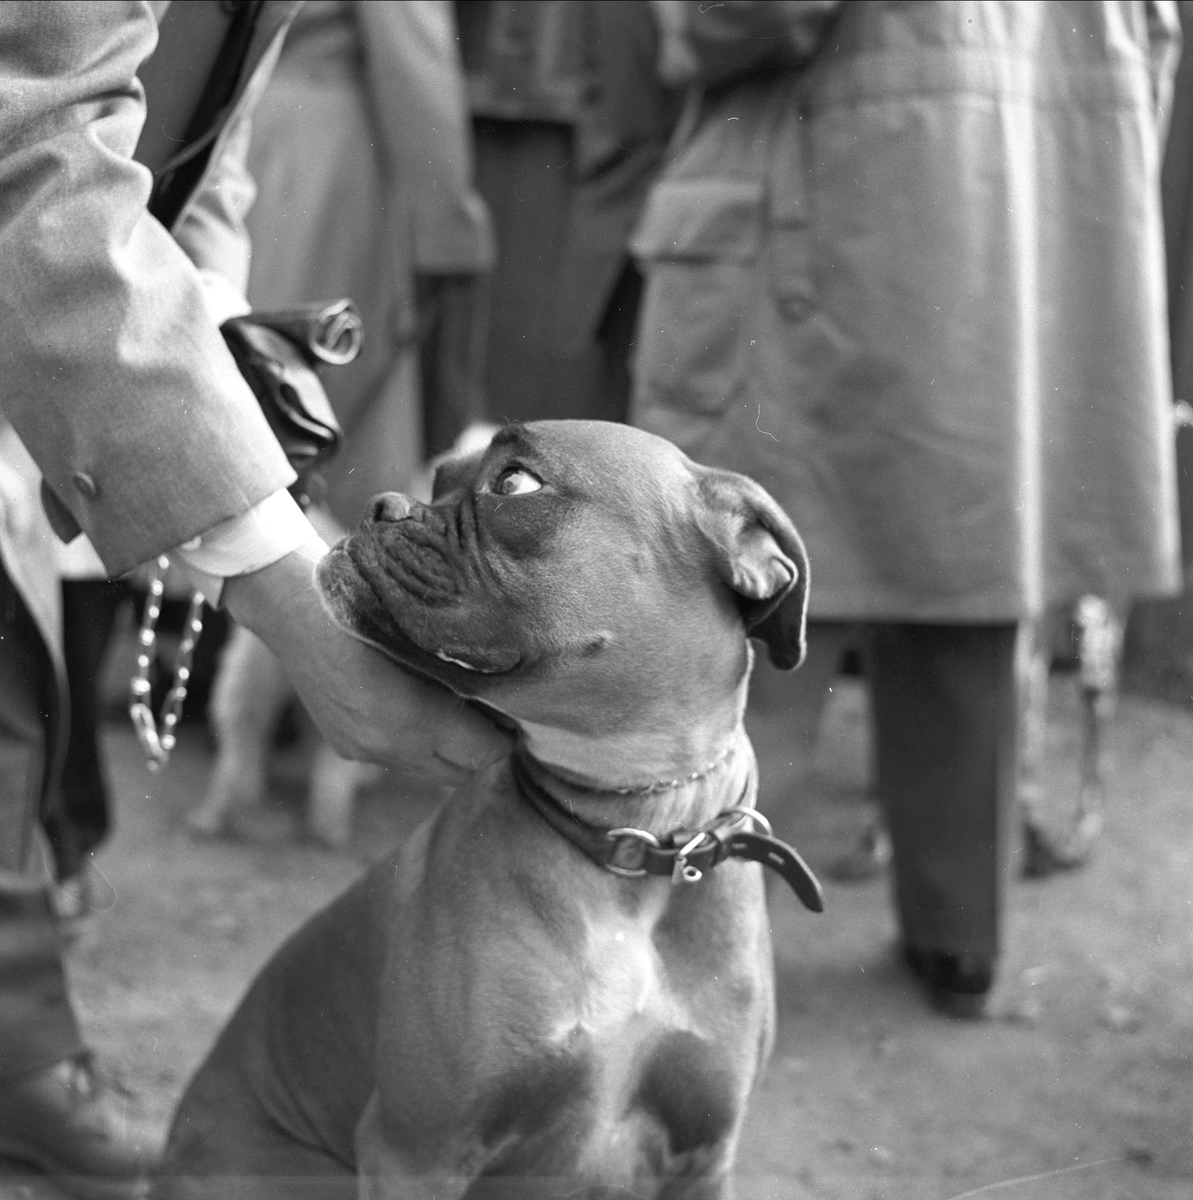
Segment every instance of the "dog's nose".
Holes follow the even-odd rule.
[[[415,502],[405,495],[395,492],[387,492],[374,497],[370,504],[369,518],[374,521],[397,522],[408,518],[411,514]]]

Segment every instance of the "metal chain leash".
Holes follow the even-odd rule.
[[[176,743],[176,727],[181,717],[189,683],[195,646],[203,627],[202,610],[205,598],[199,590],[192,593],[173,667],[173,680],[163,703],[160,729],[152,707],[150,674],[157,645],[157,626],[161,611],[169,559],[165,554],[157,559],[149,578],[148,593],[138,637],[136,672],[130,682],[129,714],[149,770],[157,772],[165,766]]]

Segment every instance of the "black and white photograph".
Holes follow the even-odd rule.
[[[1193,1194],[1193,0],[0,0],[0,1200],[1188,1200]]]

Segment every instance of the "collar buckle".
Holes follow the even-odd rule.
[[[782,875],[805,907],[814,912],[823,912],[823,892],[817,878],[793,847],[775,838],[768,820],[752,806],[740,804],[724,809],[699,829],[678,829],[661,837],[636,827],[600,828],[586,823],[564,808],[533,776],[523,753],[515,754],[512,765],[517,791],[545,821],[601,868],[624,878],[641,878],[649,875],[669,877],[673,885],[699,883],[710,870],[729,857],[755,862]]]
[[[600,864],[613,874],[628,878],[644,877],[648,872],[644,863],[645,855],[649,849],[662,850],[662,845],[658,837],[648,831],[631,827],[618,827],[606,831],[604,837],[615,844],[609,853],[609,857]],[[639,861],[643,865],[627,866],[614,860],[626,847],[635,848],[635,843],[641,843],[642,849],[638,854]]]
[[[702,830],[695,833],[676,853],[671,875],[671,882],[673,886],[683,883],[690,884],[699,882],[703,877],[703,870],[688,861],[688,857],[709,835],[707,831]]]

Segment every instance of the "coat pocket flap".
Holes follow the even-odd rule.
[[[761,182],[723,178],[667,180],[657,184],[650,194],[644,213],[630,242],[631,253],[644,260],[712,260],[746,262],[756,258],[761,241],[764,205],[764,188]]]

